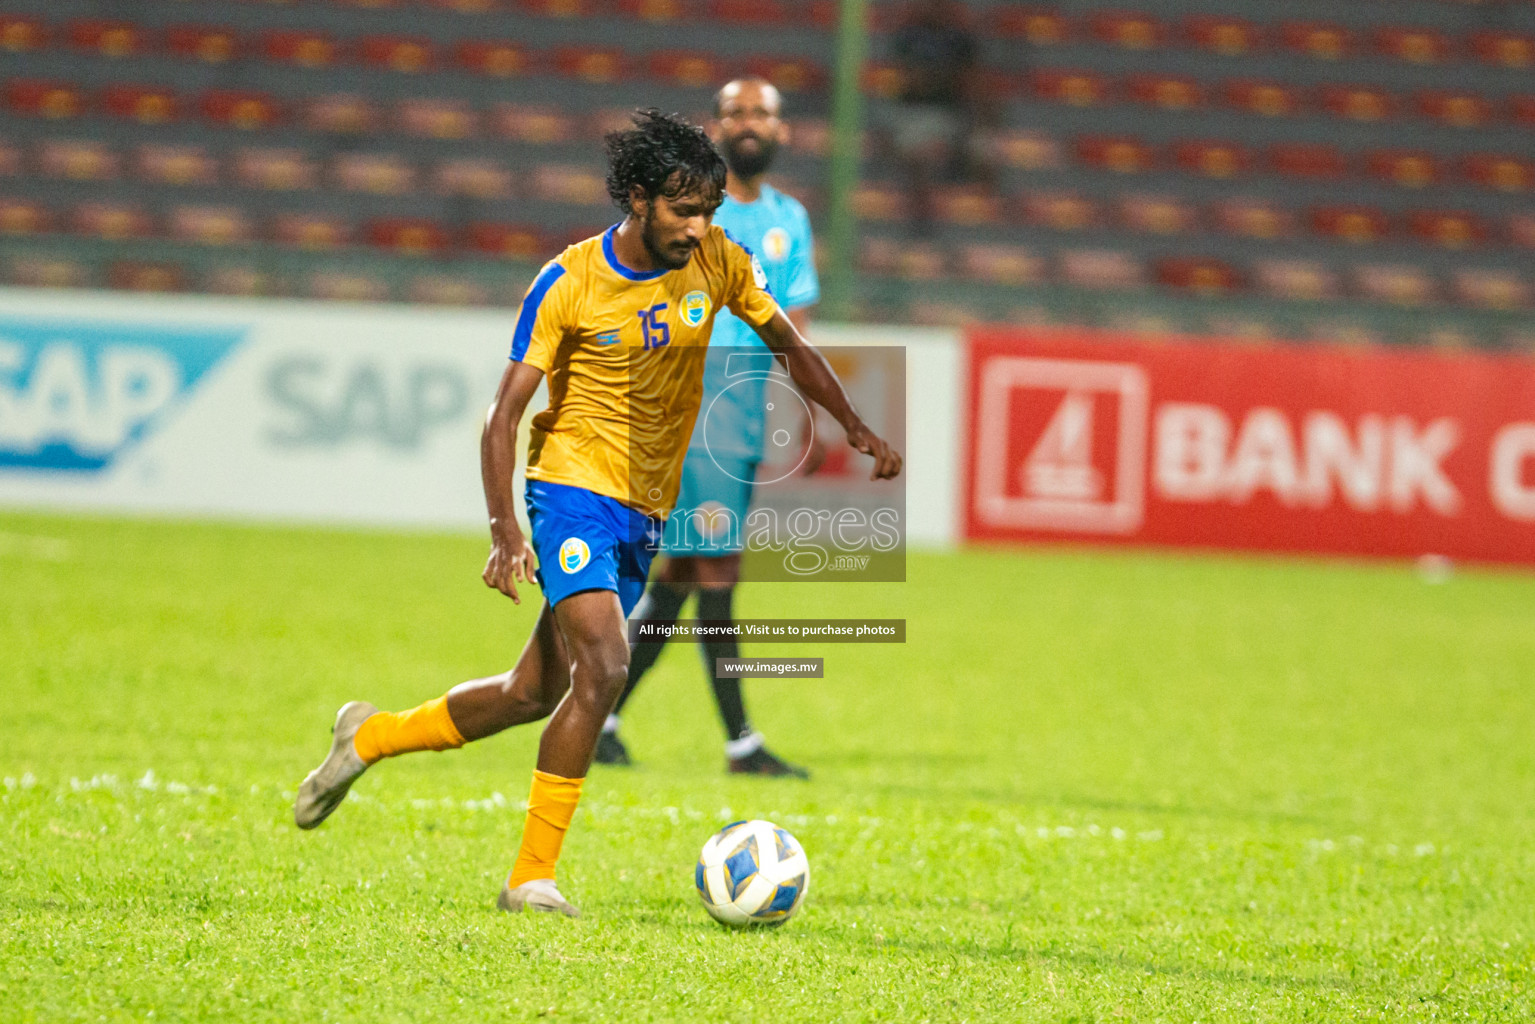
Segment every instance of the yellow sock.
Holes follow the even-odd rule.
[[[519,853],[507,883],[511,889],[533,879],[553,879],[563,840],[580,797],[584,779],[570,779],[535,770]]]
[[[371,764],[385,757],[423,750],[439,751],[461,747],[465,742],[448,713],[446,696],[428,701],[413,709],[401,713],[381,712],[366,719],[354,737],[354,748],[364,763]]]

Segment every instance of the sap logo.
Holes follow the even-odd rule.
[[[164,421],[174,406],[243,337],[243,331],[191,331],[98,323],[0,319],[0,468],[100,472]]]
[[[433,430],[461,418],[468,409],[471,388],[462,371],[455,366],[439,364],[396,365],[365,358],[343,364],[313,356],[297,356],[273,364],[264,378],[267,397],[281,410],[285,421],[267,431],[267,438],[276,446],[289,448],[334,446],[355,441],[369,442],[394,450],[417,450],[425,444]]]

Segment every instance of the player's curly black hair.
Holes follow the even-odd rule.
[[[626,214],[631,212],[631,187],[638,184],[650,199],[662,194],[670,199],[695,191],[702,192],[705,198],[716,203],[723,198],[727,172],[724,160],[703,129],[688,122],[679,115],[667,115],[654,108],[635,111],[632,129],[607,133],[605,141],[609,169],[606,184],[610,197]]]

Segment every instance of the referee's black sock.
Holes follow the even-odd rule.
[[[724,658],[733,660],[739,658],[739,646],[734,637],[704,639],[701,646],[707,674],[710,678],[719,712],[723,721],[728,740],[738,740],[753,732],[746,716],[739,677],[717,678],[715,673],[716,659]],[[698,616],[700,620],[733,621],[733,588],[700,589],[698,601]]]
[[[672,625],[676,620],[689,591],[662,583],[654,583],[648,588],[635,607],[631,618],[636,621],[661,625]],[[659,658],[665,639],[657,641],[632,644],[626,685],[609,720],[620,712],[642,677]]]

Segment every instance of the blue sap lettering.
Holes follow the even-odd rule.
[[[324,369],[320,360],[310,357],[299,357],[274,364],[267,373],[265,382],[268,398],[294,417],[287,426],[267,430],[267,436],[271,442],[282,447],[293,447],[309,443],[326,432],[326,419],[321,402],[312,389]]]

